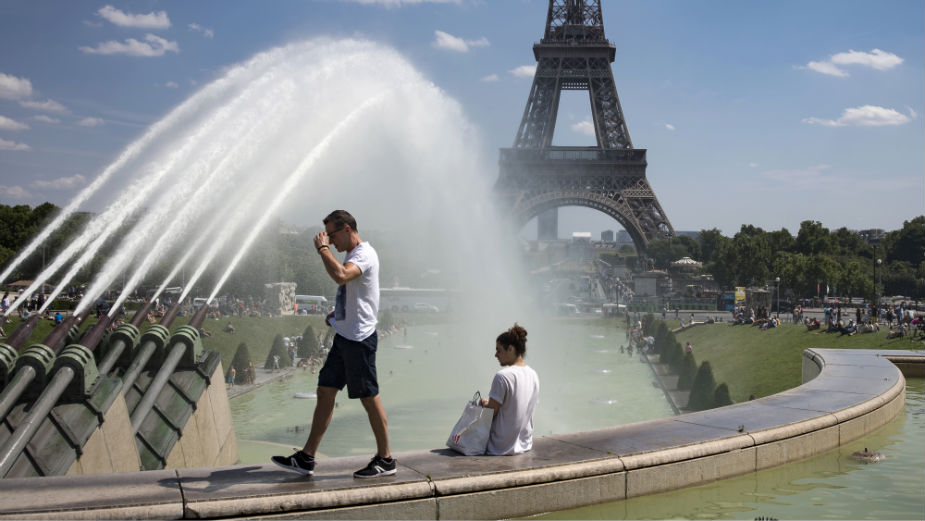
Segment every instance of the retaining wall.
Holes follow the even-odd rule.
[[[751,472],[813,456],[867,435],[893,419],[904,410],[905,378],[889,357],[906,366],[924,368],[925,351],[820,350],[808,349],[803,354],[804,385],[773,396],[720,408],[618,427],[538,438],[531,453],[510,457],[464,457],[444,449],[396,453],[400,469],[396,476],[371,480],[354,480],[351,473],[365,464],[367,457],[322,459],[311,479],[270,465],[245,465],[70,477],[7,479],[0,484],[0,518],[83,519],[285,518],[312,519],[494,519],[515,517],[662,492]]]

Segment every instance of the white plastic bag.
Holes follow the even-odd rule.
[[[483,455],[486,450],[490,433],[494,409],[480,406],[481,396],[477,390],[472,401],[466,403],[462,415],[452,430],[446,444],[449,448],[468,456]]]

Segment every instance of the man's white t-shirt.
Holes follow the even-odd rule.
[[[361,272],[360,276],[338,287],[335,303],[334,322],[333,328],[336,332],[347,339],[355,341],[362,341],[374,333],[376,328],[380,294],[379,289],[379,260],[376,252],[368,242],[362,242],[345,255],[343,264],[351,263],[357,266]]]
[[[488,455],[509,455],[522,453],[532,449],[534,425],[533,418],[539,392],[539,381],[536,372],[528,366],[518,366],[514,365],[504,367],[495,374],[488,397],[502,404],[493,420],[487,450]]]

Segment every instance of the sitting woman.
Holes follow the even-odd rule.
[[[494,376],[488,399],[482,399],[481,405],[493,409],[493,419],[486,453],[490,455],[510,455],[522,453],[532,449],[534,425],[533,418],[539,391],[539,383],[537,373],[524,362],[527,333],[525,329],[515,323],[513,327],[496,338],[496,358],[502,367]]]

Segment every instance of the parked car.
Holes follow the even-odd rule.
[[[439,308],[431,304],[425,303],[415,303],[412,308],[414,312],[427,313],[435,313],[439,312]]]

